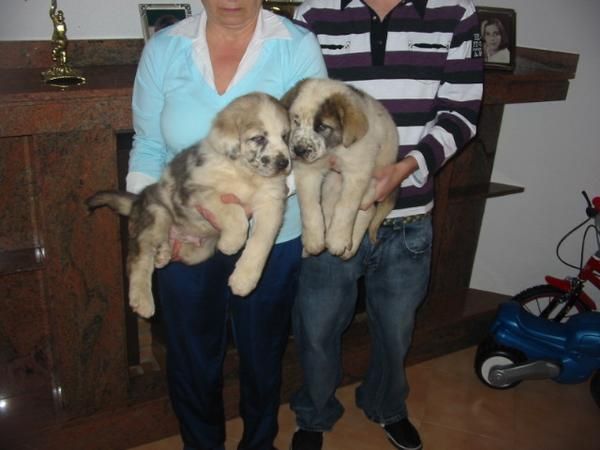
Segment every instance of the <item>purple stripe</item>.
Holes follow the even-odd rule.
[[[446,52],[425,52],[403,51],[388,52],[385,59],[386,64],[420,66],[432,66],[436,68],[443,66],[447,56]]]
[[[432,99],[399,99],[397,100],[381,100],[381,102],[392,114],[397,113],[418,113],[427,112],[431,111],[436,101]]]
[[[320,22],[341,23],[346,23],[350,20],[354,21],[359,20],[363,20],[370,21],[370,15],[367,8],[352,9],[352,14],[350,18],[345,14],[340,13],[340,11],[335,9],[326,9],[312,8],[304,14],[304,17],[308,23]]]
[[[480,71],[483,63],[481,58],[466,58],[468,59],[452,60],[448,60],[445,69],[446,72],[451,73],[465,72]]]
[[[435,166],[434,168],[430,167],[430,172],[434,173],[442,166],[445,161],[445,157],[443,148],[441,144],[431,135],[427,135],[422,141],[422,143],[428,146],[431,150]]]
[[[455,31],[455,35],[466,33],[470,31],[477,30],[479,29],[479,21],[477,16],[478,15],[474,14],[459,23]]]
[[[427,8],[425,18],[425,20],[460,20],[463,15],[464,15],[465,9],[461,7],[457,6],[443,6],[445,7],[431,8]]]
[[[458,149],[462,148],[471,137],[471,131],[463,120],[459,118],[454,115],[445,113],[440,115],[440,119],[444,118],[448,118],[460,129],[461,137],[461,141],[455,143]]]
[[[420,188],[415,186],[402,187],[400,191],[402,197],[407,198],[420,195],[423,195],[424,192],[430,192],[433,188],[432,181],[433,177],[429,177],[423,187]]]
[[[475,112],[479,110],[481,102],[479,100],[459,101],[451,100],[444,98],[438,98],[438,110],[454,110],[469,109]]]
[[[415,148],[416,142],[415,144],[399,145],[398,150],[398,159],[402,159],[403,158],[410,152],[416,149]],[[400,136],[402,132],[400,129]]]

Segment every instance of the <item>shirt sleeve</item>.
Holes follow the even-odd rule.
[[[162,90],[162,72],[166,63],[160,60],[160,43],[156,35],[146,44],[139,63],[134,83],[132,102],[133,123],[134,131],[133,147],[130,154],[129,163],[129,172],[127,178],[127,191],[138,193],[142,188],[158,179],[166,163],[167,154],[165,142],[161,132],[160,119],[164,103],[164,94]]]
[[[479,113],[483,91],[483,60],[481,52],[481,43],[478,19],[473,5],[470,3],[454,32],[442,78],[435,100],[435,119],[427,125],[426,132],[414,150],[407,154],[417,160],[419,168],[413,175],[413,181],[421,187],[427,180],[429,174],[434,174],[460,149],[476,134]]]
[[[287,80],[288,89],[292,87],[298,82],[306,78],[327,78],[327,71],[319,43],[315,35],[306,29],[297,30],[302,34],[295,39],[296,44],[294,49],[290,52],[288,70]]]

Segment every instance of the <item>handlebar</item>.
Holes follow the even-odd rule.
[[[590,201],[589,197],[586,191],[582,191],[582,195],[583,195],[587,203],[586,213],[589,218],[593,218],[597,216],[599,214],[600,210],[600,197],[594,197],[592,201]]]

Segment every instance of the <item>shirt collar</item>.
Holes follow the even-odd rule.
[[[427,1],[428,0],[412,0],[412,2],[411,2],[417,10],[421,17],[422,18],[424,17],[426,9]],[[361,1],[359,0],[341,0],[341,5],[340,9],[342,10],[346,8],[348,5],[354,1]]]
[[[279,17],[270,11],[261,9],[253,39],[261,42],[270,39],[291,39],[291,34]],[[199,13],[178,23],[172,27],[171,34],[183,36],[191,39],[205,41],[206,19],[205,10],[200,6]]]
[[[283,22],[281,17],[267,10],[261,9],[254,34],[249,43],[245,53],[227,90],[233,86],[249,72],[258,58],[265,41],[272,39],[292,39],[291,34]],[[214,79],[206,37],[206,27],[207,17],[203,8],[200,13],[175,24],[170,32],[171,34],[184,36],[192,40],[192,56],[195,64],[205,80],[216,89]]]

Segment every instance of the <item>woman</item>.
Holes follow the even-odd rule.
[[[287,341],[289,316],[295,290],[296,277],[301,255],[301,226],[296,198],[294,194],[289,197],[284,223],[258,286],[247,298],[234,297],[226,283],[236,259],[220,254],[197,266],[188,266],[175,262],[158,271],[158,289],[167,337],[167,372],[171,401],[179,421],[185,449],[224,449],[225,433],[222,391],[222,365],[227,345],[227,323],[230,318],[240,360],[240,413],[244,422],[244,434],[238,448],[246,450],[272,450],[277,428],[282,355]],[[157,180],[164,166],[178,152],[194,144],[206,135],[215,114],[236,97],[252,91],[262,91],[279,98],[298,81],[307,77],[325,77],[326,73],[319,46],[314,36],[298,28],[288,20],[261,9],[261,0],[204,0],[201,12],[159,32],[147,43],[138,67],[133,96],[134,141],[127,179],[128,190],[135,192]]]
[[[486,62],[510,64],[510,52],[508,48],[509,43],[507,34],[501,21],[497,18],[493,18],[488,20],[483,21],[481,26],[484,45],[484,58]]]

